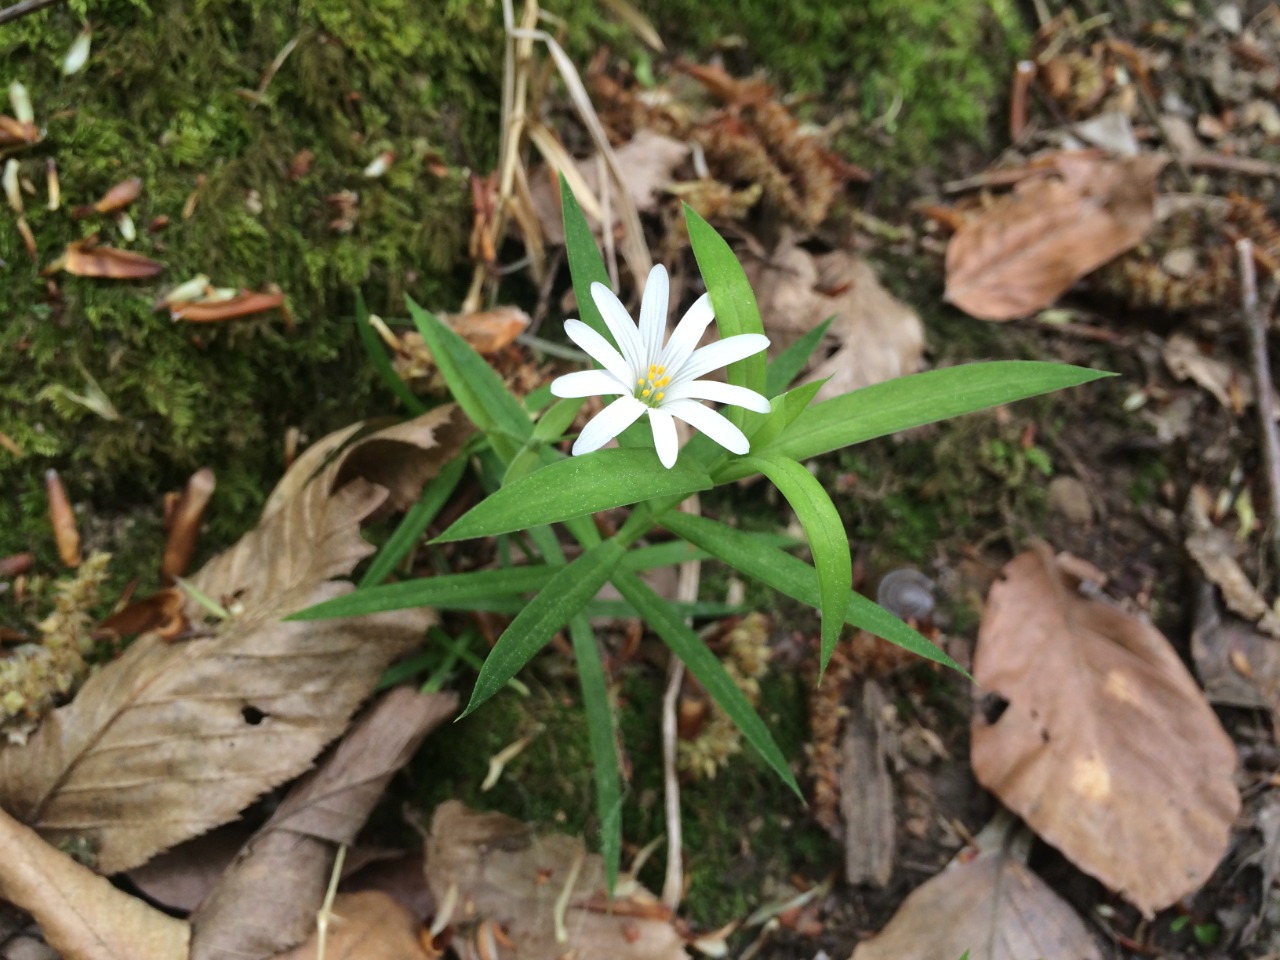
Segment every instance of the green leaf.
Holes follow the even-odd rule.
[[[775,547],[761,541],[754,535],[703,517],[672,511],[662,517],[661,522],[669,531],[713,554],[729,565],[792,598],[816,607],[821,603],[817,572],[808,564]],[[866,630],[924,658],[942,664],[968,677],[965,671],[937,647],[901,620],[869,599],[849,589],[844,619],[850,625]]]
[[[739,334],[765,333],[754,293],[738,260],[722,237],[686,203],[684,211],[691,244],[714,309],[717,326],[722,339]],[[766,357],[764,351],[727,366],[726,374],[727,381],[763,393],[766,388]],[[733,406],[726,412],[740,427],[750,412]]]
[[[802,385],[770,400],[771,411],[760,425],[750,437],[751,448],[759,450],[764,449],[790,425],[809,405],[813,398],[825,383],[826,379]]]
[[[789,428],[766,449],[755,450],[756,454],[779,454],[799,461],[894,432],[1096,380],[1112,374],[1068,365],[1029,361],[996,361],[939,369],[893,379],[838,396],[806,409]],[[717,482],[725,482],[749,475],[750,471],[730,463]]]
[[[612,581],[623,597],[639,612],[646,622],[678,657],[740,730],[747,741],[779,776],[798,796],[802,795],[784,756],[764,723],[719,660],[663,600],[633,574],[618,570]]]
[[[460,457],[445,464],[437,476],[426,485],[419,500],[406,514],[392,535],[373,560],[360,582],[360,589],[369,588],[381,584],[416,544],[429,524],[437,515],[452,494],[468,464],[465,458]]]
[[[427,577],[362,589],[312,606],[284,618],[288,620],[320,620],[359,616],[414,607],[434,607],[446,609],[459,605],[464,609],[476,601],[504,595],[518,595],[540,590],[550,583],[556,572],[556,567],[541,566],[515,567]]]
[[[601,848],[606,870],[607,890],[611,896],[615,886],[620,863],[622,830],[621,811],[622,805],[621,774],[619,766],[613,712],[608,695],[607,682],[596,639],[586,616],[580,615],[570,620],[570,635],[573,645],[588,727],[588,737],[596,787],[597,812],[600,823]]]
[[[824,672],[839,638],[852,580],[852,566],[847,535],[836,507],[818,480],[799,462],[782,457],[750,456],[745,464],[764,474],[786,498],[799,519],[808,539],[818,577],[821,624],[820,677]]]
[[[582,610],[609,578],[625,553],[625,545],[611,537],[586,550],[570,564],[557,569],[554,576],[514,619],[490,652],[478,677],[469,702],[462,716],[467,716],[496,693],[549,641],[556,631]]]
[[[590,294],[591,283],[598,282],[610,288],[610,280],[591,229],[563,174],[560,175],[560,186],[567,257],[580,319],[612,343],[613,338]]]
[[[487,434],[495,450],[504,462],[510,462],[518,448],[532,433],[533,428],[527,413],[505,386],[500,376],[464,339],[411,299],[406,298],[411,315],[453,396],[473,423]]]
[[[765,396],[772,398],[782,392],[802,370],[820,343],[823,336],[835,319],[834,314],[809,331],[785,349],[768,366],[767,371]]]
[[[427,408],[395,371],[388,357],[382,340],[369,322],[369,316],[362,292],[356,291],[356,323],[362,344],[375,370],[391,392],[401,401],[407,412],[415,416],[426,412]]]
[[[454,523],[434,542],[446,542],[510,532],[541,524],[558,522],[656,497],[685,496],[712,487],[710,476],[703,469],[679,463],[669,470],[661,468],[653,449],[629,450],[614,448],[554,462],[521,479],[499,489]]]

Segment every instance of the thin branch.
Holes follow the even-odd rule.
[[[61,0],[24,0],[4,9],[0,9],[0,25],[16,20],[23,16],[37,11],[60,1]]]
[[[1273,389],[1267,343],[1267,312],[1259,302],[1255,267],[1251,241],[1246,238],[1236,242],[1242,291],[1242,310],[1250,344],[1264,457],[1269,487],[1271,513],[1270,532],[1275,570],[1280,573],[1280,432],[1277,428]]]

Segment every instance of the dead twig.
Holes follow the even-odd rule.
[[[24,0],[4,9],[0,9],[0,25],[16,20],[23,16],[37,11],[60,1],[61,0]]]
[[[1267,312],[1259,302],[1255,267],[1251,241],[1246,238],[1236,242],[1242,293],[1242,310],[1249,340],[1251,358],[1253,365],[1264,457],[1270,494],[1271,523],[1270,532],[1275,570],[1280,573],[1280,432],[1277,428],[1267,342]]]

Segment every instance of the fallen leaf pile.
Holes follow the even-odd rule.
[[[86,841],[103,873],[126,870],[181,841],[231,819],[260,794],[302,773],[326,743],[338,735],[391,660],[419,643],[433,616],[425,609],[314,623],[284,621],[289,614],[353,589],[342,577],[374,549],[360,535],[360,523],[391,498],[401,502],[456,451],[466,431],[447,407],[365,439],[312,474],[334,443],[316,444],[324,453],[301,457],[272,496],[257,528],[191,578],[193,588],[235,610],[229,620],[217,621],[190,598],[184,612],[193,629],[187,638],[168,642],[152,634],[139,637],[122,656],[93,674],[72,702],[48,715],[25,746],[0,748],[0,806],[53,842]],[[371,445],[383,445],[382,456],[358,474],[352,469]]]

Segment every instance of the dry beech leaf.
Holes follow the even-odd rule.
[[[603,865],[600,856],[586,853],[580,840],[561,834],[536,835],[523,823],[500,814],[471,811],[458,801],[446,801],[435,810],[426,847],[426,878],[437,905],[454,898],[453,923],[496,921],[515,946],[515,950],[499,945],[496,960],[556,960],[567,955],[589,960],[688,960],[682,939],[671,922],[670,911],[627,875],[620,876],[611,902],[606,895]],[[556,901],[565,895],[566,887],[571,887],[563,917],[564,941],[556,940]]]
[[[341,894],[335,898],[327,931],[323,955],[319,951],[317,935],[314,931],[305,943],[292,950],[277,955],[275,960],[317,960],[322,956],[327,960],[433,960],[438,954],[430,955],[424,950],[420,936],[420,924],[412,914],[388,895],[377,891]]]
[[[409,760],[427,734],[455,712],[458,698],[453,694],[421,694],[406,687],[389,692],[354,725],[335,750],[292,788],[287,798],[247,845],[190,919],[193,932],[190,960],[240,960],[245,957],[268,956],[303,942],[313,927],[328,884],[337,845],[352,844],[393,774]]]
[[[1148,916],[1201,887],[1225,852],[1240,799],[1233,781],[1235,749],[1198,686],[1166,639],[1151,624],[1102,601],[1086,598],[1042,545],[1013,559],[992,587],[982,619],[972,672],[985,695],[972,724],[972,765],[977,779],[1076,865],[1121,894]]]
[[[90,246],[84,241],[77,241],[69,244],[61,256],[42,271],[42,275],[48,275],[59,270],[81,277],[118,279],[144,279],[155,275],[165,268],[163,264],[139,254],[104,246]]]
[[[761,313],[771,336],[770,354],[775,355],[832,315],[835,319],[826,336],[826,349],[819,348],[814,357],[830,355],[812,366],[804,381],[830,378],[816,396],[815,403],[874,383],[916,372],[920,368],[924,346],[924,328],[916,312],[886,291],[867,262],[843,249],[816,256],[796,245],[793,235],[788,233],[767,261],[749,261],[745,271],[758,294]]]
[[[345,457],[337,457],[318,473],[295,478],[303,457],[280,483],[293,495],[273,503],[257,527],[190,579],[199,592],[236,608],[233,618],[217,623],[193,600],[183,612],[198,629],[194,638],[167,644],[152,633],[137,639],[122,656],[92,675],[71,703],[50,714],[25,746],[0,748],[0,805],[55,842],[75,837],[89,841],[102,873],[123,871],[186,839],[232,819],[260,794],[302,773],[326,743],[342,732],[355,709],[372,691],[381,672],[396,657],[421,642],[423,631],[434,619],[430,610],[410,610],[346,620],[288,623],[280,618],[353,589],[342,577],[374,549],[360,536],[360,524],[387,499],[387,489],[361,476],[335,488]],[[411,422],[418,433],[413,452],[438,467],[454,455],[465,431],[451,424],[453,407],[442,407]]]
[[[946,255],[946,299],[974,317],[1000,321],[1023,317],[1051,304],[1077,280],[1139,243],[1154,222],[1155,180],[1168,158],[1154,153],[1123,160],[1107,160],[1087,152],[1075,158],[1060,155],[1056,165],[1061,178],[1044,176],[1021,181],[1013,192],[963,224],[951,240]]]
[[[1035,957],[1081,960],[1099,960],[1102,956],[1083,922],[1065,901],[1019,860],[996,852],[983,852],[967,862],[954,864],[912,891],[881,933],[857,946],[850,960],[956,960],[964,955],[983,960],[1024,960]]]
[[[1162,356],[1171,373],[1180,381],[1190,378],[1198,385],[1212,394],[1226,409],[1235,411],[1236,403],[1231,394],[1235,391],[1242,406],[1252,404],[1254,395],[1252,379],[1228,361],[1205,355],[1192,338],[1184,334],[1178,333],[1169,337],[1162,350]]]
[[[513,342],[529,325],[531,318],[524,310],[511,306],[499,306],[490,310],[462,314],[444,315],[443,319],[479,353],[488,356],[496,353]]]
[[[187,960],[190,926],[117,889],[108,881],[55,848],[30,829],[0,810],[0,899],[10,902],[32,914],[49,944],[67,960]]]

